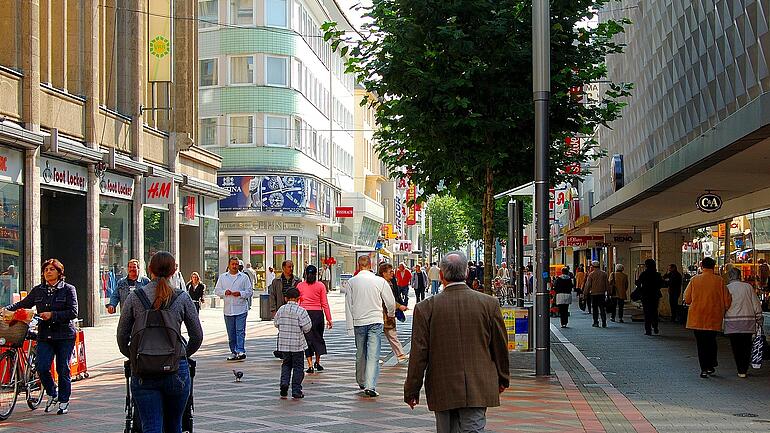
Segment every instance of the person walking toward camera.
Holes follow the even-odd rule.
[[[757,332],[757,327],[762,325],[763,315],[760,301],[756,295],[753,287],[749,284],[741,281],[741,269],[734,267],[729,270],[727,288],[731,297],[731,305],[725,314],[724,323],[724,334],[729,337],[737,369],[738,377],[746,379],[751,360],[753,334]]]
[[[556,292],[556,304],[558,308],[560,317],[561,325],[562,328],[567,328],[569,313],[569,307],[571,303],[571,293],[574,288],[573,280],[568,267],[563,268],[559,277],[555,279],[554,288]]]
[[[130,259],[127,265],[127,276],[119,280],[113,293],[111,294],[109,302],[106,306],[107,312],[110,314],[114,314],[118,305],[122,306],[130,293],[137,288],[140,288],[149,283],[150,281],[147,277],[140,275],[139,268],[139,261],[136,259]]]
[[[230,257],[228,264],[228,271],[220,275],[215,285],[215,294],[224,300],[224,306],[223,310],[231,355],[225,360],[230,361],[242,361],[246,359],[245,343],[246,327],[246,322],[249,308],[248,301],[253,295],[253,286],[248,276],[238,270],[240,260],[236,257]]]
[[[509,387],[510,377],[507,333],[498,301],[491,296],[471,290],[465,283],[467,272],[467,260],[462,252],[454,251],[443,257],[440,262],[441,278],[445,288],[441,293],[417,304],[414,309],[411,352],[407,376],[404,386],[404,401],[412,408],[419,404],[420,391],[425,384],[428,409],[435,413],[437,433],[468,432],[473,433],[485,431],[487,408],[500,406],[499,394]]]
[[[416,298],[416,302],[419,302],[425,299],[425,296],[428,284],[428,277],[424,270],[422,269],[420,265],[416,265],[410,281],[411,285],[415,292]]]
[[[142,433],[182,433],[182,416],[192,389],[188,360],[200,347],[203,340],[203,333],[197,310],[188,294],[172,285],[172,281],[175,270],[175,259],[169,252],[161,251],[152,256],[149,266],[152,281],[142,288],[136,290],[130,294],[121,313],[117,331],[118,350],[131,361],[130,389],[139,415]],[[186,346],[181,335],[181,323],[184,323],[188,336]],[[156,355],[158,348],[171,350],[161,357]],[[162,333],[152,332],[154,329],[163,329]],[[156,327],[159,322],[164,327]],[[168,353],[173,354],[170,360]]]
[[[307,311],[298,304],[300,296],[300,290],[295,287],[289,287],[284,294],[286,303],[279,308],[274,317],[274,326],[279,329],[277,348],[282,360],[280,383],[280,397],[287,398],[289,386],[291,383],[292,397],[296,399],[305,398],[302,389],[302,383],[304,379],[303,362],[305,351],[308,347],[305,335],[311,331],[313,325]]]
[[[668,272],[664,275],[663,279],[668,289],[668,299],[671,311],[671,322],[676,322],[677,313],[679,308],[683,278],[679,272],[675,264],[670,264],[668,268]]]
[[[687,323],[686,327],[693,330],[696,341],[699,362],[701,370],[700,377],[707,378],[715,373],[715,369],[717,365],[717,336],[722,330],[724,317],[732,302],[731,296],[722,278],[714,273],[716,263],[713,258],[707,257],[701,261],[702,273],[693,277],[685,291],[685,303],[689,305]]]
[[[196,271],[191,273],[190,280],[187,284],[186,289],[188,293],[193,301],[195,305],[197,310],[200,311],[202,301],[203,303],[206,288],[204,284],[201,282],[199,274]]]
[[[605,300],[609,290],[609,283],[607,274],[601,269],[598,261],[593,261],[590,266],[589,273],[586,279],[584,291],[587,296],[587,305],[592,308],[593,318],[593,327],[599,327],[599,317],[601,314],[602,323],[602,327],[607,327]]]
[[[64,266],[58,259],[48,259],[41,265],[43,283],[33,288],[23,300],[4,308],[10,312],[21,308],[28,309],[35,307],[40,319],[38,326],[36,369],[39,373],[41,382],[48,397],[45,412],[50,412],[58,402],[58,415],[68,414],[71,391],[70,362],[76,338],[76,330],[73,322],[78,316],[78,305],[75,287],[65,282]],[[58,380],[58,389],[55,383],[50,370],[54,359]]]

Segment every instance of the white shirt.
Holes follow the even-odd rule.
[[[428,271],[428,278],[432,281],[438,281],[440,278],[440,270],[438,266],[432,266]]]
[[[330,268],[326,268],[323,272],[322,279],[322,281],[330,281],[331,279],[331,273]]]
[[[382,311],[384,302],[390,318],[395,316],[395,300],[389,282],[368,270],[363,270],[348,281],[346,285],[341,288],[341,292],[346,295],[346,304],[353,326],[361,326],[384,323]]]
[[[273,272],[268,270],[266,273],[266,291],[268,287],[269,288],[273,281],[276,277],[276,274]]]
[[[218,279],[215,286],[215,294],[224,300],[224,316],[235,316],[248,312],[248,299],[252,297],[253,293],[253,287],[249,278],[245,273],[239,272],[234,275],[228,272],[224,272]],[[227,290],[240,292],[240,296],[236,297],[231,295],[225,296]]]

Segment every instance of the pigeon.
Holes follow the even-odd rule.
[[[236,379],[235,382],[241,382],[242,376],[243,378],[244,373],[241,371],[232,370],[233,373]]]

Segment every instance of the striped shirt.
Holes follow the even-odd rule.
[[[277,350],[283,352],[298,352],[303,351],[308,348],[304,333],[311,331],[312,323],[306,310],[293,301],[290,301],[279,308],[274,317],[274,325],[279,329]]]

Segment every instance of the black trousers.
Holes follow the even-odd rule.
[[[624,311],[624,309],[625,299],[615,298],[615,307],[612,311],[611,316],[613,320],[617,317],[621,320],[623,319]]]
[[[730,342],[738,373],[743,374],[747,374],[751,361],[753,342],[753,334],[749,333],[737,333],[735,334],[729,334]]]
[[[590,302],[593,314],[593,323],[598,324],[599,317],[601,314],[602,326],[605,326],[607,321],[607,314],[605,306],[605,294],[599,295],[593,295],[589,296]]]
[[[421,289],[417,288],[415,289],[416,301],[417,302],[419,302],[425,299],[426,292],[425,288]]]
[[[558,307],[561,323],[562,326],[567,326],[568,322],[569,312],[569,304],[559,304]]]
[[[590,313],[593,311],[592,308],[592,295],[586,293],[586,294],[584,294],[586,301],[587,310],[586,311]],[[585,289],[584,288],[584,293],[585,293]]]
[[[658,306],[659,304],[657,299],[644,301],[642,303],[644,313],[645,325],[645,332],[649,334],[653,329],[657,330],[659,325],[658,310]]]
[[[718,365],[717,360],[717,343],[716,339],[718,332],[716,331],[700,330],[694,330],[696,341],[699,362],[701,371],[706,371],[714,368]]]
[[[679,305],[679,298],[681,291],[679,290],[672,291],[669,288],[669,301],[671,312],[671,321],[675,323],[676,319],[677,312]]]

